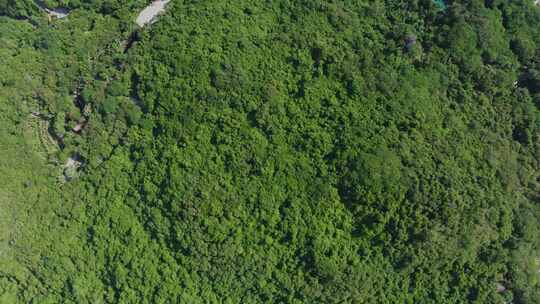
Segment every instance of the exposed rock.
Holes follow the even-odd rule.
[[[83,113],[82,113],[85,117],[89,117],[92,111],[92,109],[90,104],[86,104],[83,109]]]
[[[49,9],[46,5],[44,1],[36,1],[37,6],[48,14],[49,20],[56,19],[61,19],[65,18],[69,15],[69,11],[65,8],[61,8]]]
[[[74,167],[77,168],[81,166],[82,165],[82,161],[80,157],[81,156],[76,155],[72,155],[74,156],[69,157],[65,165],[64,164],[64,168]]]
[[[62,19],[67,17],[69,15],[69,11],[66,9],[61,8],[55,9],[49,9],[45,8],[45,10],[48,14],[50,19],[51,18]]]
[[[77,133],[80,132],[83,128],[84,127],[84,123],[82,122],[80,122],[72,128],[72,132],[73,131]]]
[[[87,118],[86,116],[82,116],[77,122],[77,123],[72,129],[73,132],[78,133],[82,131],[86,125],[87,123]]]
[[[136,20],[136,22],[140,27],[144,27],[145,25],[154,23],[157,19],[156,18],[159,14],[165,11],[165,9],[166,5],[171,1],[169,0],[156,0],[158,1],[153,1],[151,4],[141,11],[139,15]]]
[[[64,168],[63,173],[63,177],[64,181],[67,181],[72,180],[78,177],[79,175],[78,169],[82,166],[83,162],[79,155],[74,155],[70,157],[69,157],[66,163],[63,167]]]

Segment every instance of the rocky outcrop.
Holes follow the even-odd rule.
[[[141,11],[136,20],[136,22],[140,27],[144,27],[145,25],[154,23],[157,19],[156,17],[160,14],[164,12],[167,4],[171,1],[169,0],[156,0],[158,1],[153,1],[152,4],[151,4]]]

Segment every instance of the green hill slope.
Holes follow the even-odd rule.
[[[2,227],[3,240],[18,230],[26,248],[2,243],[8,250],[1,263],[17,266],[0,273],[4,298],[23,303],[331,303],[533,303],[540,302],[539,248],[540,184],[540,10],[529,1],[450,3],[444,12],[432,1],[269,1],[173,1],[158,22],[146,29],[134,28],[134,13],[114,1],[64,5],[74,9],[67,19],[48,22],[38,15],[32,30],[26,21],[3,20],[1,38],[9,44],[1,51],[12,56],[1,77],[3,113],[7,130],[0,146],[10,147],[0,167],[8,181],[0,189],[5,207],[27,215],[19,217],[1,215],[7,221],[24,222],[24,228]],[[32,111],[40,111],[56,146],[44,150],[34,132],[24,130]],[[31,154],[33,173],[23,170],[23,153]],[[5,77],[8,70],[23,71],[16,80]],[[25,202],[38,200],[42,209],[31,207]],[[81,167],[62,168],[69,159]]]

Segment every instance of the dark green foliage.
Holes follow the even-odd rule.
[[[4,139],[14,141],[31,109],[38,108],[49,120],[52,133],[62,138],[55,155],[61,166],[69,156],[79,155],[82,168],[61,169],[70,181],[59,185],[41,171],[60,169],[40,164],[41,187],[50,190],[40,197],[48,212],[23,219],[33,225],[47,223],[39,234],[30,228],[19,232],[29,250],[11,249],[14,268],[0,272],[0,293],[8,302],[65,303],[460,303],[540,303],[539,244],[540,190],[540,11],[527,1],[476,1],[447,3],[428,1],[241,1],[174,1],[166,15],[148,29],[134,31],[130,19],[144,1],[46,1],[48,7],[63,6],[76,9],[67,22],[42,23],[34,30],[13,25],[27,22],[1,19],[0,49],[6,64],[0,67],[0,103],[7,130],[15,134]],[[10,177],[17,175],[14,165],[0,163]],[[34,180],[25,177],[18,185],[32,190]],[[21,151],[33,151],[21,143],[14,147]],[[4,193],[17,193],[17,188],[7,188]],[[497,282],[507,289],[497,293]]]

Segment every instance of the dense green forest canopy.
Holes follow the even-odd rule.
[[[0,0],[0,169],[0,303],[540,303],[540,10],[532,0],[452,1],[413,0],[333,1],[172,0],[158,22],[146,28],[137,27],[133,20],[149,0]],[[70,10],[67,19],[48,19],[43,8]]]

